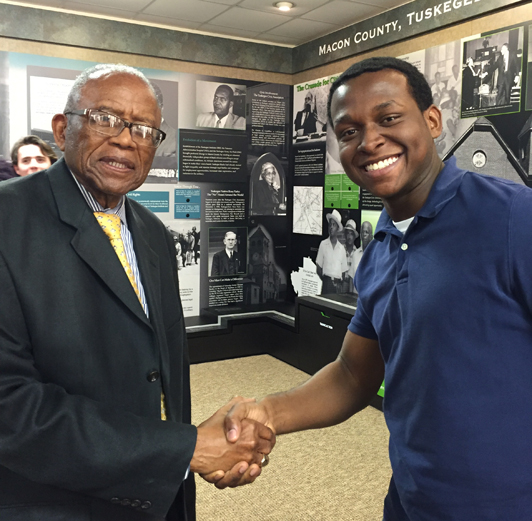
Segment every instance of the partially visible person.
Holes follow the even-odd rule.
[[[177,134],[176,129],[169,125],[167,121],[164,117],[164,100],[162,90],[156,82],[150,81],[155,93],[162,112],[162,118],[160,128],[165,134],[165,138],[156,151],[154,161],[154,168],[160,167],[157,165],[158,159],[156,159],[162,157],[171,158],[176,158],[177,152]],[[174,163],[170,162],[169,161],[168,166],[174,166]],[[161,166],[162,169],[166,163],[160,162]],[[177,159],[175,159],[175,167],[177,167]]]
[[[275,215],[279,209],[280,203],[279,188],[280,190],[279,175],[275,166],[271,162],[266,162],[262,165],[259,179],[253,184],[252,215]]]
[[[13,167],[12,163],[2,158],[0,158],[0,181],[2,181],[17,177],[18,177]]]
[[[207,112],[198,115],[196,122],[196,127],[206,127],[245,130],[246,126],[246,120],[242,117],[237,115],[232,112],[234,105],[234,91],[229,85],[220,85],[215,92],[213,100],[213,112]]]
[[[200,232],[197,231],[196,226],[192,226],[192,234],[194,238],[194,245],[193,256],[195,264],[198,264],[198,260],[200,256]]]
[[[462,79],[459,73],[459,67],[457,63],[452,66],[452,73],[451,77],[447,81],[447,85],[446,87],[448,92],[454,89],[458,95],[460,92]]]
[[[237,238],[236,233],[232,231],[227,231],[223,239],[224,249],[214,254],[211,269],[211,276],[222,276],[233,275],[244,272],[244,267],[237,250],[235,249],[237,245]]]
[[[479,71],[475,65],[472,57],[470,55],[466,60],[466,64],[462,72],[462,111],[464,111],[478,108],[479,101],[478,88],[480,82]]]
[[[444,82],[442,81],[441,80],[441,73],[436,71],[435,76],[435,80],[431,88],[431,90],[433,95],[439,95],[440,99],[446,86]]]
[[[186,257],[186,264],[188,265],[192,265],[193,263],[195,248],[195,237],[191,230],[187,231],[187,235],[186,239],[188,244],[187,248]]]
[[[295,121],[294,122],[295,136],[305,136],[317,132],[317,124],[318,118],[315,94],[308,90],[305,95],[303,110],[297,112]]]
[[[496,86],[497,90],[496,103],[497,106],[510,104],[511,87],[516,84],[519,77],[519,69],[515,52],[510,52],[508,43],[505,43],[501,46],[500,53],[494,62],[487,67],[483,75],[491,75],[497,70],[497,75]]]
[[[344,282],[345,293],[355,293],[354,282],[354,276],[361,257],[361,250],[355,246],[355,240],[360,236],[356,228],[356,222],[349,218],[344,228],[345,244],[347,267],[348,267],[346,276]]]
[[[317,273],[322,280],[322,294],[328,294],[341,292],[342,283],[348,271],[345,248],[338,239],[338,234],[343,231],[343,226],[341,222],[341,216],[335,208],[331,213],[326,214],[326,218],[328,222],[328,229],[329,237],[321,242],[318,251],[316,259]]]
[[[23,137],[16,141],[11,150],[11,156],[13,167],[17,175],[22,177],[46,169],[57,161],[57,156],[50,145],[36,135],[29,135]]]

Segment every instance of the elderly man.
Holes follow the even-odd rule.
[[[242,117],[232,113],[234,102],[234,91],[229,85],[220,85],[215,92],[213,102],[213,112],[202,113],[197,116],[196,127],[206,127],[245,130],[246,124],[246,120]]]
[[[224,440],[222,424],[223,409],[197,428],[191,425],[188,356],[172,236],[151,212],[124,196],[144,182],[157,147],[165,137],[159,129],[162,116],[151,85],[139,71],[122,65],[99,65],[82,73],[74,83],[63,114],[55,115],[52,122],[55,139],[65,157],[45,171],[0,185],[0,360],[0,508],[2,521],[20,519],[124,521],[161,520],[181,521],[194,519],[192,472],[208,474],[218,470],[229,471],[236,481],[252,476],[253,471],[271,448],[271,434],[250,423],[246,428],[247,442],[234,449]]]
[[[11,158],[14,169],[17,175],[22,177],[46,169],[57,161],[57,156],[50,145],[37,136],[33,135],[29,135],[21,138],[13,145],[11,152]]]
[[[240,418],[249,417],[263,421],[279,434],[331,425],[345,420],[367,405],[386,376],[385,418],[390,432],[389,450],[393,474],[384,504],[384,521],[499,520],[528,520],[532,507],[532,453],[528,434],[532,429],[532,355],[532,278],[529,273],[532,244],[528,223],[532,221],[532,190],[520,184],[459,169],[454,158],[442,164],[433,141],[442,131],[441,112],[433,104],[430,86],[414,66],[400,60],[385,57],[367,59],[353,65],[335,81],[330,92],[330,120],[340,144],[340,157],[349,179],[381,199],[384,206],[373,241],[367,246],[355,277],[359,296],[355,312],[338,358],[301,386],[289,392],[268,396],[258,403],[237,404],[226,424],[229,439],[238,439]]]
[[[238,253],[235,249],[237,242],[237,236],[233,231],[229,231],[224,235],[223,243],[225,247],[224,249],[214,254],[211,269],[211,276],[221,276],[234,275],[240,273],[244,273],[244,267]]]
[[[338,233],[342,232],[343,228],[341,221],[341,217],[337,209],[325,215],[328,222],[328,229],[329,237],[321,242],[318,251],[316,259],[317,274],[323,281],[321,294],[328,294],[341,292],[342,283],[347,275],[348,268],[347,264],[345,247],[338,241]]]

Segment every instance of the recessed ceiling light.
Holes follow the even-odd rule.
[[[275,7],[282,11],[288,11],[296,5],[291,2],[282,1],[274,4]]]

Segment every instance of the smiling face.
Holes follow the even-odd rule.
[[[39,146],[32,144],[20,146],[18,153],[17,165],[12,165],[16,173],[20,176],[25,176],[45,169],[51,166],[51,160],[41,150]]]
[[[63,113],[53,117],[54,136],[59,147],[64,153],[66,163],[79,182],[93,195],[104,208],[114,208],[122,196],[141,185],[147,177],[155,152],[155,148],[137,145],[131,138],[130,129],[124,128],[118,136],[114,137],[103,135],[89,128],[87,117],[71,115],[69,121]],[[105,110],[130,122],[141,123],[158,128],[161,121],[161,114],[155,97],[147,85],[139,78],[130,74],[117,73],[88,81],[82,89],[76,109],[84,109],[89,108]]]
[[[421,208],[442,166],[433,141],[441,132],[441,113],[433,104],[422,113],[410,92],[406,77],[396,70],[385,69],[377,72],[364,73],[340,86],[333,95],[331,106],[331,115],[334,131],[339,143],[340,159],[346,173],[351,180],[381,198],[390,216],[396,221],[412,217]]]

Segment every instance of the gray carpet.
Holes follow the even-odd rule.
[[[387,450],[388,434],[382,413],[374,408],[369,407],[345,423],[331,428],[279,436],[269,464],[253,485],[220,491],[197,476],[197,521],[225,520],[232,521],[329,521],[369,521],[382,519],[382,506],[391,473]],[[308,375],[270,356],[259,356],[194,365],[191,369],[193,423],[198,424],[236,395],[259,398],[267,394],[292,388],[307,379]]]

